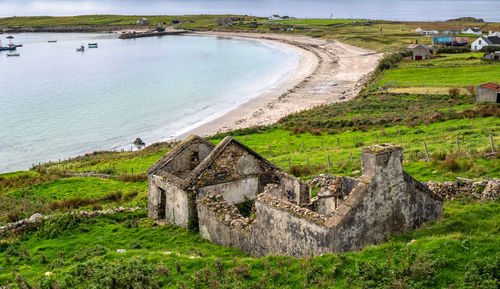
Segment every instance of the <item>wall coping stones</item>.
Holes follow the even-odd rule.
[[[387,143],[383,143],[385,144],[380,144],[364,147],[362,148],[362,152],[380,155],[383,154],[387,154],[396,151],[405,149],[403,147]]]

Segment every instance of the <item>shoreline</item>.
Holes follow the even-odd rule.
[[[294,72],[276,85],[258,96],[242,104],[225,114],[176,137],[184,138],[191,134],[196,134],[204,137],[233,130],[273,124],[286,115],[322,105],[349,100],[356,96],[378,64],[382,54],[345,44],[335,40],[318,39],[306,36],[233,32],[201,32],[197,31],[190,35],[199,35],[243,38],[266,41],[292,48],[301,53],[299,63]]]

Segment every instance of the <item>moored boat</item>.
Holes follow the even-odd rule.
[[[79,49],[78,47],[76,50],[78,52],[84,52],[85,50],[85,48],[82,44]]]
[[[7,54],[7,57],[20,56],[20,54],[18,53],[11,53]]]
[[[57,43],[57,40],[48,40],[48,43]]]
[[[88,48],[98,48],[98,43],[89,43],[88,46]]]

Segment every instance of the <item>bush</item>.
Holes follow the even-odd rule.
[[[468,92],[471,96],[475,98],[477,94],[476,87],[471,85],[472,86],[467,86],[467,88],[466,88]]]
[[[467,53],[471,52],[471,50],[470,48],[465,46],[461,47],[453,46],[443,46],[445,47],[441,47],[436,50],[436,54],[450,54]]]
[[[450,88],[448,91],[449,95],[453,98],[456,99],[460,96],[460,92],[461,92],[459,88],[455,87],[454,88]]]
[[[500,287],[500,255],[498,252],[495,256],[490,256],[474,259],[470,264],[466,266],[465,275],[465,282],[467,287],[474,288],[488,288],[495,289]]]
[[[485,46],[487,47],[483,47],[480,51],[480,52],[489,53],[493,53],[499,50],[498,46]]]

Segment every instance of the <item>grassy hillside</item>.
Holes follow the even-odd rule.
[[[431,223],[418,230],[391,237],[389,242],[383,245],[366,247],[362,252],[321,256],[312,258],[295,258],[270,256],[263,258],[253,258],[236,250],[215,245],[201,239],[198,235],[176,227],[158,227],[145,216],[145,212],[108,215],[92,219],[76,219],[72,217],[65,217],[44,225],[35,232],[22,237],[0,240],[0,259],[2,266],[0,273],[0,284],[12,283],[24,288],[37,284],[37,288],[135,288],[322,288],[333,287],[341,288],[498,288],[500,267],[499,238],[500,208],[498,202],[482,203],[454,201],[446,204],[443,219]],[[117,249],[126,249],[126,253],[118,253]]]

